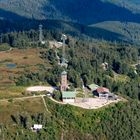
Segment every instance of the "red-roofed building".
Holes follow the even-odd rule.
[[[94,95],[99,97],[100,98],[106,99],[109,100],[116,100],[117,98],[117,96],[109,91],[109,89],[104,87],[99,87],[94,91],[93,92]]]
[[[100,87],[96,89],[98,93],[109,93],[110,92],[109,89],[102,87]]]
[[[94,93],[94,95],[95,95],[101,98],[108,98],[108,96],[110,93],[109,89],[108,89],[104,87],[99,87],[99,89],[98,87]]]

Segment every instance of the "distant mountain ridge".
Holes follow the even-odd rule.
[[[103,1],[113,3],[117,5],[125,8],[130,10],[131,11],[135,13],[140,13],[140,0],[101,0]]]
[[[0,0],[0,8],[4,10],[12,12],[24,17],[36,19],[54,19],[72,21],[84,24],[91,24],[99,22],[108,21],[114,21],[118,20],[119,21],[140,22],[140,10],[138,13],[138,9],[140,9],[140,2],[137,0],[89,0],[41,0]],[[137,13],[133,12],[137,11]]]
[[[21,20],[23,21],[29,19],[34,21],[35,19],[40,20],[48,20],[47,24],[48,28],[60,28],[59,30],[64,31],[62,27],[67,29],[64,30],[73,34],[83,34],[95,38],[101,38],[109,40],[115,40],[131,42],[140,44],[140,1],[138,0],[0,0],[0,19],[4,19],[11,22],[16,24],[16,28],[20,22],[16,22]],[[54,22],[50,22],[53,18]],[[67,21],[67,23],[64,22]]]

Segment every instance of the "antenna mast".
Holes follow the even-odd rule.
[[[42,44],[43,40],[43,34],[42,27],[43,27],[40,23],[39,28],[39,42],[41,42]]]
[[[65,57],[65,41],[67,38],[68,37],[64,34],[63,33],[61,38],[63,42],[63,49],[62,47],[63,51],[62,54],[63,52],[62,57],[62,61],[61,65],[64,66],[68,65],[67,64],[67,61]]]

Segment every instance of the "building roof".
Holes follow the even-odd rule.
[[[92,90],[96,90],[99,86],[93,83],[94,84],[89,85],[88,87]]]
[[[74,91],[63,91],[62,94],[62,98],[75,98],[76,96],[76,92]]]
[[[42,125],[40,124],[34,124],[33,128],[36,129],[42,129]]]
[[[100,87],[98,89],[97,87],[97,92],[100,93],[105,93],[105,92],[109,93],[109,89],[108,88]]]
[[[67,75],[67,73],[68,72],[64,71],[60,74],[63,75]]]

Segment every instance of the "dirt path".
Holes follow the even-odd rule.
[[[56,100],[51,97],[49,98],[56,103],[64,105],[65,104],[66,104],[68,103],[60,102]]]
[[[67,104],[79,107],[86,109],[96,109],[106,106],[110,104],[115,103],[122,101],[123,101],[123,98],[117,100],[111,101],[103,99],[95,98],[87,98],[90,100],[86,102],[69,103],[65,103],[57,101],[51,97],[48,99],[51,99],[53,102],[63,105]],[[42,99],[46,112],[47,112],[51,113],[50,112],[47,106],[46,102],[44,98],[46,95],[34,95],[36,96],[21,97],[6,99],[0,99],[0,102],[8,102],[10,99],[15,100],[22,100],[34,98],[42,98]]]
[[[0,102],[2,102],[10,100],[10,99],[15,100],[20,100],[33,98],[38,98],[43,96],[43,97],[47,95],[34,95],[36,96],[32,96],[22,97],[13,98],[5,99],[0,99]]]
[[[44,106],[46,110],[46,112],[49,112],[50,114],[50,112],[47,107],[44,97],[45,96],[41,96]]]

